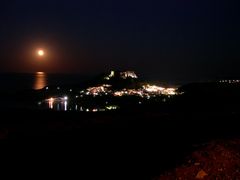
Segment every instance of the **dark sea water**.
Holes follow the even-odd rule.
[[[38,72],[36,73],[30,73],[26,74],[22,73],[8,73],[0,74],[0,80],[1,90],[16,90],[16,91],[20,90],[24,90],[35,89],[35,90],[44,88],[45,86],[49,86],[54,85],[52,86],[63,85],[80,84],[86,81],[91,79],[93,77],[77,74],[49,74],[42,72]]]

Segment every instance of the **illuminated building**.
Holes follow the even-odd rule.
[[[134,78],[134,79],[138,78],[134,71],[128,71],[124,72],[120,72],[121,79],[122,78],[124,79],[129,78]]]
[[[112,78],[116,76],[118,76],[123,79],[131,78],[136,79],[138,78],[134,71],[130,71],[120,72],[118,74],[114,71],[111,71],[110,74],[104,77],[105,80],[110,80]]]
[[[111,71],[109,75],[103,78],[106,80],[109,80],[113,77],[115,76],[115,72],[113,71]]]

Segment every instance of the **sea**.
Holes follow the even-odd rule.
[[[1,89],[2,91],[13,90],[17,91],[28,90],[32,89],[37,90],[41,89],[47,86],[67,85],[84,83],[86,81],[91,79],[93,77],[79,74],[53,74],[42,72],[37,72],[35,73],[4,73],[0,74],[0,79]]]

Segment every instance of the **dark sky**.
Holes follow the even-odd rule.
[[[155,0],[138,0],[134,1],[128,0],[46,0],[37,1],[33,0],[0,0],[0,72],[30,72],[39,71],[70,73],[98,73],[112,69],[124,70],[129,68],[147,77],[170,80],[193,80],[210,79],[222,76],[240,76],[239,66],[240,54],[240,16],[237,1],[206,0]],[[38,47],[46,50],[46,56],[43,60],[39,60],[34,53]]]

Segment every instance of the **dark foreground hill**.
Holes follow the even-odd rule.
[[[141,106],[130,106],[122,110],[110,112],[89,113],[87,112],[59,112],[47,110],[20,107],[10,108],[1,108],[0,134],[2,147],[6,147],[6,139],[9,142],[15,142],[12,149],[16,152],[11,154],[11,158],[18,158],[23,159],[19,162],[25,162],[29,155],[22,155],[34,153],[28,164],[34,165],[39,162],[43,163],[43,167],[58,175],[67,174],[69,179],[70,176],[75,176],[81,179],[152,179],[161,175],[170,170],[182,166],[186,159],[192,152],[196,152],[200,148],[196,145],[211,141],[212,143],[218,139],[235,139],[239,138],[239,121],[240,119],[238,86],[233,86],[214,84],[199,84],[191,86],[190,90],[185,90],[169,102],[165,103],[156,101],[151,101],[152,103]],[[34,94],[29,93],[24,97],[29,97],[34,100]],[[18,100],[19,102],[23,100],[30,103],[21,95]],[[4,97],[4,102],[8,102],[8,98]],[[25,143],[29,146],[31,148],[26,148]],[[202,169],[207,173],[209,173],[206,169]]]
[[[151,179],[158,176],[162,173],[183,163],[185,159],[192,151],[196,149],[193,145],[216,139],[238,137],[239,133],[238,122],[240,118],[240,114],[212,113],[191,113],[181,112],[169,114],[164,114],[156,112],[143,112],[139,111],[131,112],[121,112],[94,114],[67,112],[31,111],[18,110],[14,112],[1,112],[2,115],[7,115],[9,119],[1,120],[1,137],[3,141],[7,140],[17,142],[21,144],[17,149],[20,153],[22,149],[26,153],[38,152],[33,158],[34,163],[44,160],[44,167],[53,166],[58,169],[57,174],[64,174],[70,168],[71,174],[84,179],[93,179],[97,178],[110,179]],[[26,143],[32,146],[29,151],[22,145]],[[12,156],[20,157],[18,153]]]

